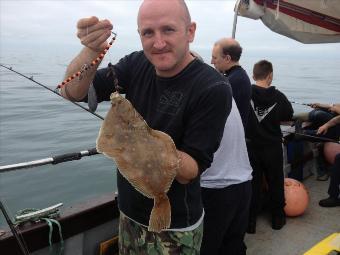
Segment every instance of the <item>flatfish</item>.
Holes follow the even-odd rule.
[[[179,167],[180,161],[175,145],[171,137],[163,132],[150,128],[142,117],[135,109],[130,102],[117,92],[113,92],[110,97],[111,101],[111,107],[105,118],[100,129],[96,144],[97,150],[115,161],[121,174],[129,181],[134,188],[145,196],[154,199],[154,205],[151,212],[148,229],[150,231],[159,232],[170,227],[171,219],[171,206],[168,198],[167,193],[177,173]]]

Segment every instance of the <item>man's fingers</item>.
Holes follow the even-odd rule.
[[[106,31],[111,31],[113,27],[109,20],[103,20],[102,21],[98,21],[96,24],[89,26],[84,27],[82,28],[78,28],[78,32],[77,34],[78,38],[81,38],[93,33],[97,31],[103,31],[108,30]]]
[[[83,38],[83,40],[81,40],[81,43],[85,46],[97,51],[102,51],[106,47],[108,43],[106,42],[109,37],[111,36],[111,32],[109,31],[104,32],[106,31],[99,30],[101,31],[96,31]]]
[[[77,24],[77,28],[80,29],[81,29],[94,25],[99,22],[99,19],[97,17],[93,16],[92,17],[80,19]]]

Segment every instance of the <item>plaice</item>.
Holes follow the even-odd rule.
[[[178,154],[174,143],[170,136],[160,131],[151,129],[145,121],[128,100],[121,96],[118,92],[111,93],[111,107],[105,118],[100,129],[96,144],[97,150],[115,161],[121,174],[134,186],[134,188],[147,197],[154,199],[154,205],[150,217],[148,230],[158,232],[169,227],[171,222],[171,206],[168,198],[167,193],[176,175],[180,162]]]

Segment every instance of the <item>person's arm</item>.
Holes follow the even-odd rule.
[[[287,121],[291,121],[293,117],[294,111],[292,105],[285,95],[282,93],[281,92],[282,97],[281,106],[282,104],[281,112],[280,117],[281,115],[281,122]]]
[[[65,78],[69,77],[80,70],[85,64],[89,66],[93,60],[97,58],[98,56],[108,45],[107,39],[111,36],[112,24],[107,20],[100,20],[96,17],[92,17],[88,18],[80,19],[77,24],[77,35],[83,45],[85,46],[75,59],[73,59],[67,68]],[[72,101],[79,101],[83,99],[86,95],[89,87],[93,79],[97,69],[100,63],[100,60],[98,63],[86,71],[82,78],[83,79],[74,79],[61,88],[61,95],[66,98]]]
[[[332,106],[328,104],[318,103],[312,103],[307,105],[309,105],[309,106],[315,109],[319,109],[330,110],[328,109]]]
[[[179,155],[180,159],[180,166],[178,171],[177,172],[176,180],[180,183],[182,184],[186,184],[188,183],[198,175],[198,165],[196,161],[188,154],[184,152],[180,151],[177,151]]]
[[[326,134],[329,128],[330,128],[338,124],[340,124],[340,115],[337,116],[333,118],[323,125],[319,127],[318,132],[317,130],[317,134]]]
[[[224,127],[228,116],[231,110],[232,94],[229,84],[225,81],[221,81],[202,92],[198,100],[191,105],[189,117],[186,121],[186,128],[182,139],[183,143],[178,148],[181,160],[181,164],[177,174],[176,179],[180,184],[185,184],[196,178],[206,169],[210,166],[213,159],[214,154],[218,148],[223,135]]]

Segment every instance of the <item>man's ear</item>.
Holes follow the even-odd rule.
[[[273,79],[273,73],[272,71],[269,75],[269,80],[272,81]]]
[[[231,59],[231,56],[230,55],[226,55],[222,53],[223,54],[223,58],[228,61],[232,60]]]
[[[195,22],[191,22],[191,23],[188,28],[188,40],[190,43],[193,42],[195,35],[196,28],[196,24]]]
[[[273,78],[273,72],[271,72],[267,77],[266,79],[268,83],[268,85],[271,85]]]

